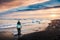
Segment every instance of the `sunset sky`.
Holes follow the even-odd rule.
[[[43,19],[47,18],[47,19],[51,18],[49,19],[54,18],[52,19],[56,18],[60,18],[60,0],[0,0],[0,19],[1,19],[5,18],[3,19],[10,18],[8,19],[14,18],[12,19],[17,18],[45,18]]]

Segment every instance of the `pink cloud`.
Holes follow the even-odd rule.
[[[51,18],[49,19],[53,18],[50,16],[53,14],[58,16],[54,18],[60,18],[60,10],[59,12],[60,8],[50,8],[52,9],[41,10],[31,11],[19,12],[15,13],[17,12],[10,14],[5,15],[2,17],[9,18],[37,18],[48,19]]]
[[[2,10],[2,11],[6,9],[13,8],[19,6],[24,6],[36,3],[39,3],[44,2],[49,0],[13,0],[15,1],[7,2],[6,2],[2,4],[0,4],[0,10]]]

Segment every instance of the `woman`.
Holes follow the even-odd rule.
[[[18,20],[17,24],[16,28],[17,26],[18,35],[21,35],[21,29],[22,27],[20,21]]]

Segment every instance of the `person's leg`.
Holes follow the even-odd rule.
[[[20,28],[18,28],[18,35],[20,35]]]
[[[21,35],[21,28],[17,28],[18,32],[18,35]]]
[[[20,34],[21,36],[21,27],[19,32]]]

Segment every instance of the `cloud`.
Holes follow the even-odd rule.
[[[36,4],[28,5],[28,6],[23,6],[21,7],[20,5],[19,7],[10,9],[8,11],[0,12],[0,17],[6,17],[6,18],[9,18],[10,17],[10,18],[18,18],[21,17],[21,18],[24,18],[24,17],[27,18],[27,16],[24,16],[25,14],[29,14],[28,17],[31,17],[32,18],[33,17],[33,18],[38,18],[39,17],[39,18],[41,17],[41,18],[50,18],[47,15],[49,15],[50,13],[54,13],[57,14],[58,13],[60,15],[59,13],[60,13],[59,10],[60,9],[60,1],[57,0],[53,0],[54,1],[51,0],[43,3],[36,3]],[[39,13],[40,15],[38,16],[36,15],[36,17],[35,17],[35,14]],[[43,14],[43,16],[40,16],[41,15],[40,13],[42,13]],[[40,11],[40,10],[44,10],[44,11]],[[34,15],[31,15],[32,14],[34,13]],[[47,14],[44,14],[44,13],[47,13]],[[21,16],[21,14],[24,14]],[[47,10],[46,12],[45,10]],[[18,12],[19,12],[19,15]],[[12,14],[10,15],[10,14]],[[46,15],[44,16],[44,15]],[[8,16],[10,16],[8,17]],[[56,2],[55,2],[56,1]],[[38,11],[39,10],[39,11]],[[29,16],[30,15],[30,16]],[[60,17],[60,16],[59,16]]]
[[[52,8],[56,8],[60,7],[60,4],[58,0],[54,0],[52,1],[53,0],[42,3],[39,3],[31,5],[19,7],[10,9],[10,10],[3,12],[1,13],[0,11],[0,16],[8,14],[15,12],[19,12],[28,11],[38,10],[39,8],[39,10],[44,9]],[[55,3],[55,1],[56,1],[56,2]]]
[[[4,3],[14,1],[12,0],[0,0],[0,5]]]
[[[1,2],[3,4],[0,4],[0,11],[3,10],[1,11],[8,9],[6,10],[13,8],[20,6],[25,6],[33,4],[40,3],[48,1],[49,0],[15,0],[11,1],[8,2],[8,1],[3,2],[5,1]]]
[[[5,18],[10,19],[16,19],[19,18],[17,19],[22,18],[37,18],[41,19],[39,18],[44,19],[51,19],[50,15],[54,14],[59,15],[55,18],[60,18],[60,10],[59,12],[60,8],[50,8],[52,9],[48,9],[44,10],[45,9],[41,10],[29,11],[20,12],[16,12],[9,14],[5,15],[2,17],[0,18],[7,19]]]

